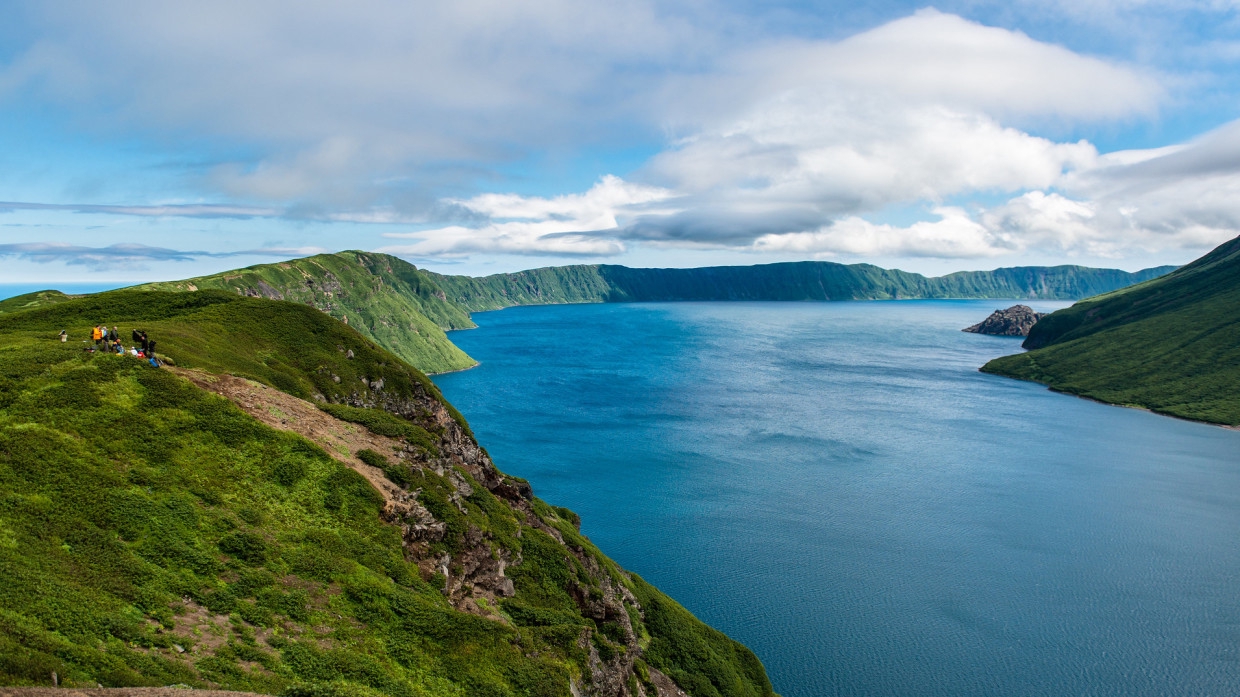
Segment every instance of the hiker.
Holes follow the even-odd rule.
[[[140,340],[140,345],[144,353],[148,348],[148,340],[147,333],[144,331],[139,332]]]
[[[109,333],[109,340],[114,343],[120,343],[120,338],[119,331],[117,326],[113,326],[112,330]]]
[[[117,355],[124,355],[125,352],[123,344],[118,341],[114,345],[114,349]]]
[[[67,342],[67,330],[61,330],[59,334],[59,339],[61,343]]]
[[[141,335],[138,329],[134,329],[132,332],[132,340],[136,346],[141,340]]]
[[[98,325],[93,327],[91,336],[96,346],[100,346],[102,342],[104,337],[104,333],[100,326]]]

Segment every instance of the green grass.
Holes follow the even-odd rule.
[[[292,394],[321,400],[328,411],[373,430],[434,449],[441,434],[430,421],[406,420],[380,410],[325,405],[364,393],[380,377],[388,397],[441,396],[425,376],[348,327],[305,305],[239,296],[226,290],[188,293],[116,291],[0,315],[0,579],[0,685],[49,685],[54,671],[65,686],[192,685],[295,695],[568,695],[569,681],[589,674],[583,631],[601,655],[615,655],[619,625],[586,618],[575,598],[601,595],[602,580],[631,589],[645,609],[628,611],[649,649],[646,660],[683,683],[694,697],[772,694],[754,654],[705,625],[653,588],[624,572],[578,533],[574,513],[533,500],[534,513],[566,541],[562,545],[462,471],[474,493],[458,499],[450,474],[399,467],[388,454],[362,450],[358,458],[382,468],[448,527],[427,554],[458,554],[482,542],[509,557],[516,595],[498,605],[507,623],[459,612],[442,596],[442,577],[427,575],[406,554],[398,527],[381,522],[382,498],[366,480],[296,434],[271,429],[227,401],[165,370],[128,357],[87,353],[80,342],[61,344],[55,336],[62,327],[77,335],[96,322],[144,328],[179,366],[244,375]]]
[[[1048,316],[1037,323],[1024,345],[1035,350],[994,360],[983,366],[984,371],[1043,383],[1057,390],[1115,404],[1139,407],[1182,418],[1229,425],[1240,425],[1240,238],[1167,276],[1082,302]]]
[[[4,314],[26,310],[41,306],[59,303],[72,299],[72,297],[56,290],[43,290],[0,300],[0,314]]]
[[[446,300],[429,274],[400,259],[386,255],[347,251],[292,260],[275,264],[265,264],[182,281],[145,284],[138,289],[179,292],[214,289],[294,301],[316,308],[337,319],[346,319],[351,327],[421,370],[432,373],[461,370],[477,363],[448,340],[443,330],[474,327],[467,311]]]

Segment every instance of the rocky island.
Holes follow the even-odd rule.
[[[1048,313],[1038,313],[1028,306],[1024,305],[1016,305],[1003,310],[997,310],[983,321],[962,330],[966,332],[1003,336],[1028,336],[1034,324]]]

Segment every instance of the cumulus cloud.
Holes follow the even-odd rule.
[[[81,265],[96,271],[115,269],[145,269],[148,262],[185,262],[203,258],[222,258],[240,256],[270,256],[281,257],[310,255],[329,251],[318,247],[281,248],[271,247],[225,252],[189,251],[137,244],[116,244],[104,247],[92,247],[52,242],[0,243],[0,257],[15,257],[37,263],[61,262],[70,265]]]
[[[324,208],[352,211],[383,204],[414,212],[426,199],[402,195],[413,188],[468,185],[495,165],[599,140],[599,133],[658,128],[641,117],[648,70],[673,70],[715,39],[699,29],[709,21],[692,21],[652,0],[583,3],[560,0],[516,4],[489,0],[430,3],[372,0],[344,4],[322,0],[279,0],[257,3],[234,0],[195,4],[118,0],[112,3],[32,3],[13,18],[24,23],[13,35],[38,38],[0,60],[0,99],[49,102],[75,110],[93,132],[136,132],[175,141],[187,136],[195,144],[221,142],[215,162],[208,161],[194,184],[238,199],[287,203],[309,201]]]
[[[985,226],[972,219],[964,210],[954,207],[940,207],[933,211],[940,219],[936,221],[921,221],[906,227],[872,223],[857,217],[847,217],[815,231],[761,236],[753,242],[752,249],[761,252],[792,252],[816,256],[858,255],[955,258],[991,257],[1010,250],[1009,244]]]
[[[1148,74],[1033,40],[1024,34],[986,26],[928,9],[839,42],[785,42],[734,56],[728,69],[705,77],[673,81],[672,112],[688,132],[651,160],[637,176],[659,186],[659,201],[675,201],[671,208],[643,210],[631,206],[581,208],[582,201],[598,193],[558,199],[564,217],[556,218],[546,200],[496,195],[455,202],[485,217],[488,222],[413,233],[422,242],[389,250],[419,254],[484,252],[614,254],[631,242],[666,246],[739,248],[784,253],[974,257],[993,256],[1021,249],[1049,224],[1046,217],[1019,222],[1020,201],[1012,201],[1005,213],[987,216],[944,204],[958,196],[1050,190],[1075,174],[1110,165],[1089,142],[1061,143],[1003,124],[1003,117],[1109,119],[1151,112],[1163,94],[1158,81]],[[927,201],[940,219],[903,227],[871,224],[862,217],[894,205]],[[1078,238],[1054,238],[1065,250],[1095,249]],[[609,189],[620,191],[619,180],[608,180]]]
[[[511,194],[486,194],[463,200],[452,200],[448,203],[484,217],[489,223],[477,227],[451,226],[410,233],[387,233],[385,237],[416,239],[410,244],[382,247],[377,251],[408,255],[456,255],[481,252],[583,256],[607,256],[622,253],[625,247],[615,236],[626,219],[638,214],[669,214],[675,210],[667,207],[675,195],[666,189],[627,182],[610,175],[604,177],[586,192],[549,198],[520,196]]]
[[[690,123],[710,123],[711,115],[731,117],[753,105],[790,92],[819,92],[828,98],[860,92],[907,104],[933,104],[1005,118],[1055,117],[1090,120],[1125,118],[1155,112],[1166,93],[1159,76],[1033,39],[1018,31],[990,27],[932,9],[926,9],[839,41],[784,41],[731,55],[720,73],[674,80],[667,97]],[[710,104],[706,111],[695,105]]]
[[[719,6],[642,0],[587,5],[563,0],[518,4],[484,0],[439,4],[368,0],[348,6],[322,1],[247,3],[236,0],[187,6],[146,0],[37,4],[26,13],[35,40],[0,64],[0,99],[37,100],[72,106],[99,131],[136,129],[167,140],[222,143],[191,183],[219,203],[125,206],[0,203],[0,208],[45,208],[142,216],[275,217],[358,223],[415,224],[429,228],[395,235],[384,251],[425,258],[497,253],[608,257],[638,245],[742,249],[775,254],[985,258],[1035,249],[1090,256],[1213,244],[1239,229],[1240,126],[1227,127],[1190,143],[1155,150],[1100,154],[1090,142],[1061,142],[1044,135],[1082,125],[1151,118],[1168,99],[1168,77],[928,8],[837,41],[748,35]],[[580,152],[596,145],[647,143],[664,133],[663,150],[625,179],[605,177],[586,192],[560,196],[468,195],[503,168],[549,153]],[[930,219],[902,226],[880,222],[882,211],[924,204]],[[1151,0],[1098,0],[1087,4],[1102,15],[1132,6],[1162,7]],[[82,249],[79,264],[145,253]],[[981,207],[960,203],[972,197],[1002,203]],[[1,254],[49,255],[56,250],[13,250]],[[1215,0],[1200,0],[1194,8],[1218,9]]]

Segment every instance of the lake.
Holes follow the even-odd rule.
[[[450,334],[481,366],[434,379],[462,412],[502,470],[530,479],[538,496],[581,513],[584,531],[608,555],[661,588],[704,620],[751,647],[764,662],[777,691],[788,697],[831,695],[1240,695],[1240,433],[1055,394],[1040,386],[976,372],[989,358],[1019,351],[1019,340],[959,332],[1012,302],[991,300],[804,303],[667,303],[523,307],[473,315],[480,328]],[[1026,302],[1041,311],[1067,303]]]

